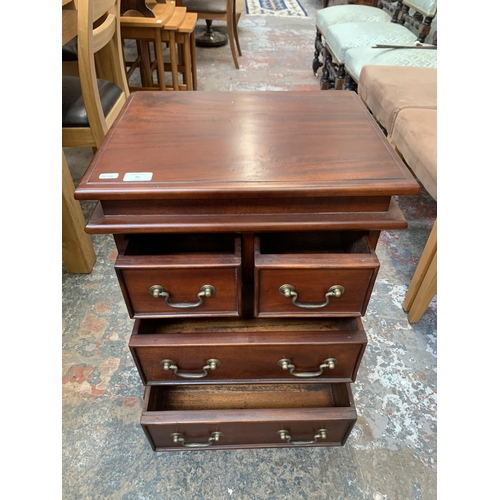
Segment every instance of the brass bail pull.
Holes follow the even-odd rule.
[[[216,431],[211,433],[211,435],[208,439],[208,443],[187,443],[184,436],[179,433],[172,433],[171,436],[175,444],[182,444],[183,447],[190,448],[199,448],[208,447],[219,441],[222,436],[224,436],[223,432]]]
[[[179,372],[178,366],[171,360],[167,359],[163,359],[160,363],[165,371],[171,370],[178,376],[183,378],[196,379],[203,378],[208,375],[208,370],[214,370],[220,365],[220,361],[216,359],[208,359],[202,369],[204,373]]]
[[[292,441],[292,438],[290,434],[287,430],[279,430],[277,433],[280,437],[282,441],[285,441],[290,444],[297,445],[307,445],[316,443],[320,439],[327,439],[328,429],[321,429],[314,435],[313,440],[307,441]]]
[[[339,285],[334,285],[330,287],[328,291],[325,295],[325,300],[322,304],[301,303],[297,302],[298,294],[295,290],[294,286],[288,284],[284,284],[279,287],[279,293],[283,295],[288,298],[291,297],[292,299],[292,303],[297,307],[309,309],[322,308],[328,305],[331,297],[339,298],[343,294],[345,290],[343,286]]]
[[[337,361],[335,358],[328,358],[319,366],[319,370],[315,372],[295,372],[295,367],[289,359],[281,359],[277,364],[284,370],[290,370],[290,374],[291,374],[297,377],[315,377],[319,376],[323,373],[323,369],[327,368],[332,370],[335,368]]]
[[[150,287],[149,292],[154,298],[164,297],[167,305],[174,308],[194,308],[200,306],[203,302],[203,298],[208,298],[216,294],[216,288],[211,285],[203,285],[200,289],[200,291],[197,295],[199,300],[195,303],[173,303],[169,302],[170,293],[165,290],[165,288],[159,285],[154,285]]]

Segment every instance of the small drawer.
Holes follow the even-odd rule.
[[[241,243],[239,237],[229,234],[173,234],[143,234],[131,236],[125,240],[115,264],[115,268],[125,301],[131,318],[152,317],[182,317],[235,316],[239,315],[241,299]]]
[[[154,451],[173,451],[248,448],[318,446],[342,446],[346,441],[357,419],[356,411],[349,384],[251,384],[237,385],[146,386],[144,407],[140,422]]]
[[[345,232],[277,233],[262,234],[255,238],[255,283],[254,316],[259,317],[267,317],[361,316],[365,313],[378,271],[379,261],[374,251],[369,245],[367,232]]]
[[[354,382],[367,342],[360,318],[341,318],[328,320],[294,319],[263,319],[237,320],[227,318],[223,319],[187,320],[163,319],[149,320],[136,320],[129,344],[131,352],[144,384],[204,384],[255,383],[259,381],[280,383],[321,381],[326,382]]]

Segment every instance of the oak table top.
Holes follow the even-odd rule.
[[[187,222],[191,229],[204,229],[202,218],[213,217],[208,223],[212,228],[219,222],[229,230],[245,230],[250,223],[262,226],[268,223],[292,223],[291,218],[306,214],[307,224],[314,224],[313,219],[359,219],[360,211],[373,218],[392,220],[394,224],[372,223],[373,228],[407,227],[390,198],[394,195],[410,195],[419,193],[419,185],[392,147],[355,93],[347,91],[256,92],[200,92],[178,93],[144,92],[132,94],[107,135],[75,192],[76,199],[101,200],[88,229],[92,232],[123,232],[143,222],[150,230],[169,229]],[[239,215],[239,222],[228,222],[228,216]],[[171,215],[184,218],[172,222]]]

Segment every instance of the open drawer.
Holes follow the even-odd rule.
[[[356,412],[349,384],[251,384],[247,385],[223,385],[146,386],[141,424],[153,449],[159,451],[278,447],[309,446],[343,446],[357,420]]]
[[[237,316],[240,310],[241,294],[240,278],[241,274],[241,243],[239,237],[231,234],[133,234],[126,239],[116,260],[115,268],[128,310],[130,318],[150,317]]]
[[[256,317],[273,317],[356,316],[364,315],[379,268],[379,262],[374,250],[370,247],[367,233],[352,231],[336,232],[286,233],[263,233],[255,237],[255,282],[254,313]]]
[[[136,320],[129,344],[130,349],[144,384],[220,384],[264,381],[269,382],[309,382],[317,380],[332,382],[354,382],[366,346],[367,340],[360,318],[335,318],[327,320],[293,319],[253,319],[247,320],[224,319],[180,320],[172,319]]]

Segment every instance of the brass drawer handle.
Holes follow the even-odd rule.
[[[327,429],[319,429],[311,441],[292,441],[291,436],[287,430],[280,430],[276,433],[280,436],[281,440],[285,441],[290,444],[299,445],[305,445],[312,444],[316,443],[318,439],[326,439],[328,431]]]
[[[198,448],[207,447],[211,446],[214,442],[219,442],[220,437],[224,436],[223,432],[217,431],[213,432],[209,438],[207,443],[186,443],[185,439],[183,435],[179,433],[172,433],[171,436],[175,444],[180,443],[183,447],[192,448]]]
[[[203,302],[203,298],[207,298],[213,296],[216,292],[216,288],[211,285],[203,285],[200,289],[200,291],[197,295],[199,299],[197,303],[179,303],[175,304],[169,302],[169,293],[162,286],[158,285],[154,285],[150,287],[149,292],[154,298],[165,297],[165,303],[169,306],[175,308],[194,308],[200,306]]]
[[[336,358],[328,358],[319,366],[319,370],[316,372],[294,372],[296,367],[291,362],[289,359],[282,359],[277,363],[284,371],[289,369],[291,374],[297,377],[315,377],[320,376],[323,372],[324,368],[334,369],[337,362]]]
[[[160,363],[165,371],[171,370],[177,375],[184,378],[194,379],[203,378],[208,374],[207,370],[214,370],[220,365],[220,361],[216,359],[211,359],[207,360],[205,365],[202,369],[204,373],[193,373],[179,372],[176,364],[172,360],[166,359],[160,362]]]
[[[289,284],[285,284],[280,286],[279,293],[283,295],[288,298],[292,296],[292,303],[298,307],[310,309],[319,308],[323,308],[329,304],[330,297],[334,297],[338,298],[343,294],[345,290],[343,286],[339,285],[334,285],[330,287],[328,291],[325,295],[325,302],[321,304],[305,304],[296,302],[298,297],[298,295],[293,286]]]

